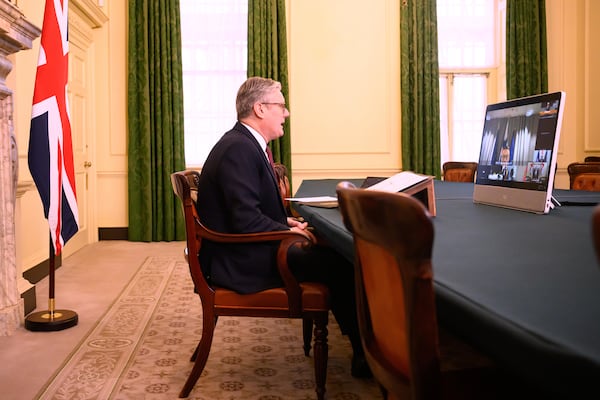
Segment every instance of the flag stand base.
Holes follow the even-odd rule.
[[[25,328],[31,331],[57,331],[66,329],[77,325],[78,321],[78,315],[74,311],[66,310],[54,310],[54,312],[47,311],[43,311],[30,314],[25,318]]]

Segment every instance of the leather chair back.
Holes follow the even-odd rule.
[[[570,188],[574,190],[593,191],[600,191],[600,173],[583,173],[576,176],[573,182],[572,188]]]
[[[443,181],[468,182],[474,182],[477,169],[479,163],[473,162],[469,162],[449,161],[444,163],[442,168],[443,172]]]
[[[577,190],[600,191],[600,162],[575,162],[568,165],[567,169],[570,181],[570,189]]]

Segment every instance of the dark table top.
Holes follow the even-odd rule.
[[[438,316],[441,321],[494,358],[524,377],[569,395],[587,389],[599,394],[598,384],[600,377],[600,270],[593,248],[591,229],[592,206],[580,204],[599,202],[600,193],[556,190],[554,195],[563,205],[543,215],[472,203],[473,184],[435,181],[437,215],[433,219],[435,231],[433,263]],[[296,204],[295,209],[344,256],[353,261],[354,252],[351,234],[345,229],[338,209],[328,209]],[[296,193],[297,197],[324,195],[335,195],[335,186],[339,180],[305,180]],[[349,180],[359,186],[363,180]]]

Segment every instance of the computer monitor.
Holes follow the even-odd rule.
[[[487,106],[483,130],[478,167],[473,196],[473,202],[543,214],[547,213],[553,208],[552,193],[557,161],[559,139],[565,100],[565,92],[555,92],[516,99]]]

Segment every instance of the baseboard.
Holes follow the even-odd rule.
[[[30,312],[34,311],[37,306],[36,295],[36,289],[35,285],[31,286],[31,287],[21,294],[21,297],[24,301],[24,315],[27,316]]]
[[[20,297],[24,300],[24,315],[27,315],[37,307],[36,294],[36,289],[35,285],[44,278],[49,275],[49,258],[24,272],[23,273],[23,278],[33,285],[33,286],[22,293]],[[62,255],[57,255],[54,260],[55,264],[55,271],[62,265]]]
[[[128,240],[128,227],[112,227],[110,228],[98,228],[98,236],[100,241],[105,240]]]
[[[33,286],[21,294],[21,297],[24,301],[24,312],[26,316],[37,307],[35,284],[37,283],[49,275],[49,261],[48,259],[22,273],[24,278],[33,285]],[[128,227],[122,228],[98,228],[99,240],[128,240]],[[59,268],[62,264],[62,254],[55,257],[55,270]]]
[[[49,261],[48,259],[35,266],[23,272],[23,277],[32,284],[36,284],[44,278],[49,275]],[[55,271],[62,265],[62,255],[55,256]]]
[[[35,284],[49,275],[49,260],[45,260],[37,265],[23,272],[23,278],[30,282],[33,286],[20,295],[24,300],[24,311],[26,316],[37,307]],[[122,228],[98,228],[99,240],[128,240],[128,227]],[[62,264],[62,254],[55,257],[55,270],[59,268]]]

